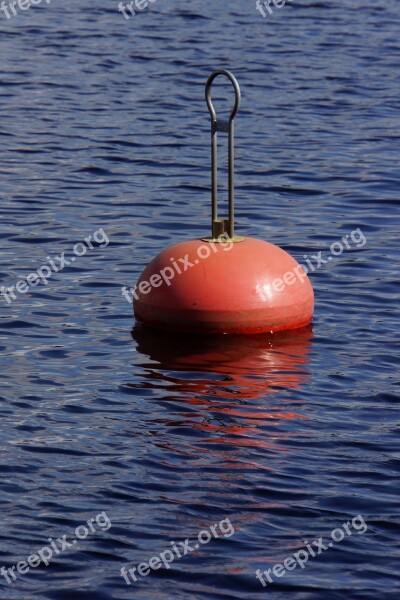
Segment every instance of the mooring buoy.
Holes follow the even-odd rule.
[[[235,77],[228,70],[216,70],[209,78],[206,84],[206,101],[211,117],[212,214],[211,236],[177,243],[164,250],[153,259],[143,271],[135,288],[134,312],[137,322],[159,329],[191,333],[226,334],[252,334],[299,328],[311,323],[314,305],[314,296],[311,284],[303,267],[283,249],[266,241],[248,237],[243,237],[235,235],[234,202],[234,120],[240,104],[241,97],[239,85]],[[228,132],[228,182],[229,208],[228,217],[224,219],[218,217],[218,195],[217,150],[218,132]],[[224,74],[231,82],[235,92],[235,102],[228,121],[218,120],[211,98],[211,89],[214,78]]]

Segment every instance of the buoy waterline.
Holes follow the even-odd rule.
[[[135,287],[133,308],[137,322],[154,328],[181,332],[215,334],[253,334],[300,328],[311,322],[314,306],[314,296],[311,284],[303,267],[283,249],[264,240],[235,236],[234,209],[234,119],[239,108],[241,96],[238,81],[229,71],[222,69],[212,73],[206,84],[206,101],[211,117],[212,217],[211,237],[177,243],[164,250],[153,259],[143,271]],[[228,181],[229,209],[228,218],[218,218],[218,193],[217,152],[218,132],[228,132]],[[231,82],[235,92],[235,103],[228,121],[219,121],[211,99],[211,89],[214,78],[224,74]]]

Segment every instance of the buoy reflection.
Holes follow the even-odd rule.
[[[309,375],[308,362],[313,330],[309,327],[272,335],[230,336],[199,336],[170,334],[136,326],[131,335],[136,342],[146,387],[156,390],[159,397],[174,404],[171,417],[155,418],[155,422],[171,427],[189,427],[203,433],[196,446],[206,447],[215,444],[268,448],[272,445],[264,428],[279,426],[285,420],[304,419],[301,410],[302,401],[298,401],[299,411],[291,391],[290,400],[286,401],[284,391],[298,389]],[[143,361],[144,356],[154,362]],[[183,407],[177,411],[176,405]]]

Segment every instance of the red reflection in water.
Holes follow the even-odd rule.
[[[168,400],[185,405],[182,411],[174,411],[170,418],[154,419],[154,422],[172,428],[189,427],[207,434],[195,441],[196,452],[207,451],[206,446],[217,444],[277,449],[276,440],[272,441],[260,430],[261,426],[278,426],[284,421],[306,418],[293,409],[293,393],[289,407],[285,411],[285,401],[280,393],[276,406],[272,399],[274,394],[283,390],[296,390],[308,376],[308,358],[312,337],[312,330],[309,326],[302,329],[271,335],[233,336],[187,336],[154,331],[144,328],[137,328],[131,333],[137,344],[137,351],[159,364],[141,364],[147,369],[146,386],[166,392]],[[286,431],[279,434],[280,439],[291,434]]]

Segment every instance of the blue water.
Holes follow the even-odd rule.
[[[160,0],[127,21],[113,3],[70,0],[31,7],[8,20],[0,13],[1,97],[1,231],[0,285],[8,288],[64,252],[70,260],[73,246],[97,232],[93,247],[47,281],[18,294],[10,303],[0,297],[0,454],[0,565],[10,569],[56,538],[73,535],[74,529],[104,511],[113,525],[97,531],[49,563],[32,569],[10,584],[0,575],[0,597],[5,600],[211,599],[398,600],[399,559],[398,308],[400,49],[399,33],[400,3],[394,0],[324,2],[294,0],[263,19],[252,1]],[[300,261],[321,251],[326,260],[332,243],[359,229],[365,238],[310,274],[317,301],[312,327],[288,335],[270,337],[189,339],[135,329],[131,307],[122,294],[122,286],[132,287],[149,259],[170,244],[209,233],[209,117],[203,95],[207,76],[219,66],[232,70],[241,84],[243,99],[236,123],[237,185],[237,232],[279,244]],[[199,532],[229,517],[235,535],[212,540],[197,551],[127,585],[119,569],[148,561],[179,540],[196,539]],[[304,548],[304,540],[329,539],[330,532],[360,515],[368,530],[354,533],[265,587],[255,576]],[[230,87],[221,87],[225,109],[230,105]]]

